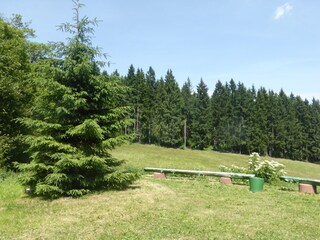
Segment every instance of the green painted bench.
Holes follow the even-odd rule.
[[[317,186],[319,186],[320,184],[320,180],[316,179],[307,178],[288,176],[281,176],[280,179],[284,181],[294,183],[298,183],[299,185],[299,191],[302,192],[317,193]]]
[[[295,177],[289,176],[281,176],[280,179],[287,182],[296,183],[304,183],[312,185],[320,185],[320,180],[308,178]]]
[[[254,174],[235,173],[233,172],[219,172],[209,171],[189,170],[176,169],[162,168],[155,168],[148,167],[144,168],[144,171],[153,172],[163,173],[180,174],[186,174],[204,176],[213,176],[231,178],[236,178],[240,179],[241,178],[248,179],[255,176]]]

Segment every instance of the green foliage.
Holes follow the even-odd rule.
[[[274,183],[279,182],[279,177],[287,173],[284,170],[284,165],[276,161],[272,160],[261,160],[261,159],[258,153],[254,152],[249,156],[248,167],[244,168],[233,165],[229,167],[222,165],[220,167],[221,170],[227,172],[247,173],[251,173],[258,177],[264,178],[265,181],[269,183]]]
[[[193,116],[194,114],[192,125],[192,131],[193,129],[191,136],[192,148],[202,150],[209,146],[209,115],[210,117],[209,108],[209,103],[208,88],[201,78],[201,81],[197,87],[197,91],[195,95],[195,100],[193,110]]]
[[[282,89],[278,94],[272,91],[268,91],[262,87],[257,91],[253,85],[249,90],[240,82],[236,84],[233,79],[224,84],[218,81],[211,97],[208,96],[208,90],[202,79],[198,86],[197,92],[193,92],[189,78],[180,90],[170,69],[164,78],[156,80],[154,70],[150,67],[148,73],[144,74],[143,70],[138,68],[137,72],[131,64],[126,77],[122,79],[123,84],[131,89],[125,98],[125,102],[133,108],[130,115],[134,120],[133,124],[125,129],[125,133],[136,133],[136,141],[143,143],[156,144],[169,147],[180,147],[185,134],[183,127],[186,120],[186,145],[193,148],[204,149],[211,145],[214,150],[246,154],[257,152],[262,155],[294,159],[314,162],[319,160],[320,144],[319,146],[320,133],[316,126],[320,123],[320,105],[318,100],[313,99],[312,103],[292,94],[288,97]]]
[[[25,150],[25,146],[20,142],[20,134],[25,133],[25,129],[16,122],[16,118],[25,116],[29,114],[30,102],[34,88],[31,78],[31,65],[29,59],[29,43],[26,36],[32,36],[32,30],[29,29],[27,24],[22,23],[22,18],[18,15],[13,17],[10,21],[6,21],[0,17],[0,103],[0,166],[3,166],[7,168],[12,168],[12,162],[15,161],[23,162],[27,161],[27,156],[22,152]]]
[[[230,146],[229,142],[230,136],[230,130],[227,128],[232,125],[230,123],[229,113],[231,105],[230,100],[228,85],[224,86],[219,80],[216,85],[215,89],[210,100],[211,101],[210,108],[211,118],[210,116],[211,134],[211,141],[212,145],[215,150],[227,151]]]
[[[252,153],[249,158],[249,172],[254,173],[256,177],[261,177],[262,179],[263,177],[266,182],[271,183],[279,181],[279,177],[284,175],[285,173],[284,169],[284,165],[276,161],[272,160],[263,160],[262,162],[258,153]]]
[[[191,137],[193,128],[192,125],[194,116],[198,116],[197,115],[193,113],[195,104],[195,96],[193,93],[191,82],[189,78],[188,79],[184,84],[181,89],[182,107],[182,114],[185,121],[186,127],[186,134],[185,132],[186,142],[185,141],[186,146],[184,147],[190,146],[192,145],[191,141]]]
[[[161,129],[159,129],[160,134],[159,138],[159,142],[161,146],[172,147],[177,147],[181,146],[182,142],[181,130],[182,128],[181,98],[180,90],[171,70],[168,70],[164,81],[163,90],[164,92],[163,101],[159,102],[160,106],[158,106],[159,110],[158,116],[157,123]],[[162,114],[159,113],[162,112]]]
[[[151,144],[155,142],[155,135],[154,137],[155,127],[156,117],[155,110],[157,106],[157,103],[154,98],[156,94],[156,77],[155,72],[152,67],[149,67],[149,69],[145,76],[145,90],[143,102],[143,107],[144,107],[141,124],[141,138],[142,142]]]
[[[122,135],[122,131],[131,121],[127,119],[130,108],[121,103],[121,100],[126,93],[126,89],[120,85],[118,76],[101,75],[99,68],[103,63],[94,59],[101,55],[97,48],[92,47],[90,41],[93,30],[92,26],[96,26],[97,20],[90,20],[86,17],[80,18],[79,11],[81,5],[78,1],[74,1],[75,5],[74,23],[61,24],[61,30],[71,33],[73,37],[69,39],[67,44],[63,43],[52,45],[52,54],[48,55],[46,59],[37,64],[38,73],[37,78],[38,87],[42,92],[36,97],[31,118],[19,118],[19,123],[29,129],[31,134],[25,136],[24,140],[29,146],[28,150],[31,156],[31,163],[25,164],[17,164],[17,168],[24,173],[19,180],[26,186],[32,189],[33,194],[47,198],[56,198],[62,196],[78,197],[95,190],[118,188],[124,188],[134,181],[138,176],[132,172],[123,172],[118,169],[124,163],[112,157],[108,151],[131,139],[133,135]]]

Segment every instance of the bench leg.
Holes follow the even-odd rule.
[[[166,179],[166,177],[165,173],[154,172],[153,175],[154,178],[162,179]]]
[[[317,189],[316,185],[307,184],[303,183],[299,183],[299,192],[306,193],[317,193]]]
[[[220,179],[220,183],[224,184],[225,185],[232,185],[232,181],[230,177],[221,177]]]

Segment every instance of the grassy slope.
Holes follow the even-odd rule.
[[[131,188],[125,191],[114,192],[114,191],[91,195],[78,199],[68,199],[64,198],[52,201],[44,201],[36,198],[32,199],[24,195],[22,189],[16,182],[16,177],[12,176],[0,183],[0,239],[152,239],[320,239],[320,231],[318,227],[320,207],[320,195],[310,195],[300,194],[296,191],[287,191],[279,190],[279,186],[266,186],[265,191],[260,193],[250,193],[246,185],[225,186],[220,184],[217,178],[170,178],[166,180],[157,180],[146,175]],[[245,165],[248,157],[221,153],[175,150],[134,144],[120,148],[114,151],[114,156],[127,159],[129,164],[141,168],[147,166],[210,170],[218,170],[220,164],[230,164]],[[287,166],[288,174],[293,175],[319,178],[320,166],[283,160]],[[296,190],[297,186],[288,184],[285,189]]]
[[[248,156],[235,154],[214,152],[212,151],[200,151],[186,150],[163,148],[151,145],[143,145],[133,144],[131,145],[127,145],[117,149],[113,152],[114,156],[120,159],[126,159],[129,164],[142,169],[145,167],[176,168],[195,170],[208,170],[219,171],[219,166],[222,165],[231,166],[232,164],[240,166],[247,166]],[[284,164],[287,175],[320,179],[320,165],[291,160],[267,158],[275,160]]]

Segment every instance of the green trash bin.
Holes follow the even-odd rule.
[[[255,177],[251,177],[249,180],[250,187],[250,191],[253,192],[258,192],[263,191],[264,179],[264,178]]]

